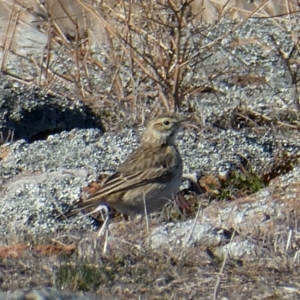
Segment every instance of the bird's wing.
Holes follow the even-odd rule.
[[[169,153],[171,150],[167,149],[160,149],[158,153],[153,153],[153,150],[147,149],[142,153],[139,151],[134,152],[124,163],[120,165],[117,171],[112,176],[108,177],[101,188],[90,196],[86,201],[86,203],[98,200],[112,194],[125,192],[131,189],[143,186],[150,183],[155,183],[157,182],[162,183],[170,181],[173,175],[173,171],[172,167],[173,161],[173,155]],[[140,160],[140,155],[143,155],[143,159],[142,163],[138,163]]]
[[[174,151],[177,151],[176,148],[172,149],[166,145],[156,150],[152,149],[145,149],[139,148],[129,156],[129,157],[124,163],[120,164],[116,172],[112,176],[108,177],[101,188],[89,196],[86,200],[76,204],[76,209],[67,214],[66,217],[72,216],[85,209],[87,209],[103,203],[109,199],[115,199],[111,196],[116,194],[115,201],[125,193],[130,190],[151,183],[163,183],[171,180],[174,171],[172,167],[175,163],[176,155],[174,157]]]

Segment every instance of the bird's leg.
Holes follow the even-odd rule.
[[[191,209],[191,207],[190,203],[186,200],[182,192],[179,192],[174,198],[176,204],[178,208],[183,210],[186,211]]]

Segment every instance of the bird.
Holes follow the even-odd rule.
[[[150,121],[142,137],[140,145],[124,162],[120,164],[114,174],[108,177],[101,186],[82,202],[77,203],[75,208],[65,215],[68,218],[77,214],[82,211],[100,206],[104,204],[110,206],[120,213],[132,216],[149,214],[157,211],[176,196],[182,182],[183,165],[181,156],[175,144],[177,133],[181,131],[190,121],[173,114],[159,116]]]

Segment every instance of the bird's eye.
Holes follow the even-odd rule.
[[[170,121],[169,120],[165,120],[164,123],[164,125],[169,126],[170,125]]]

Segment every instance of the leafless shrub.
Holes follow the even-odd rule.
[[[192,112],[197,110],[194,100],[202,92],[217,93],[214,81],[222,76],[232,76],[239,73],[224,63],[229,57],[234,56],[234,49],[240,46],[238,40],[228,46],[225,50],[228,54],[223,61],[208,68],[205,64],[212,54],[223,48],[221,41],[231,36],[251,17],[267,18],[271,16],[276,26],[280,26],[278,20],[288,22],[291,29],[296,20],[293,13],[297,11],[297,5],[292,1],[287,1],[278,7],[275,0],[249,3],[245,1],[229,1],[204,2],[199,0],[123,1],[53,0],[46,1],[37,8],[36,1],[32,0],[25,4],[15,1],[12,7],[7,25],[0,70],[19,81],[39,86],[44,91],[82,100],[106,116],[117,114],[143,120],[146,112],[175,111],[179,106]],[[39,55],[24,56],[14,48],[17,38],[18,26],[21,22],[45,35],[47,40]],[[215,38],[211,33],[221,21],[230,17],[234,18],[239,17],[240,21],[233,23],[232,29]],[[297,65],[296,56],[298,51],[297,32],[289,32],[295,42],[295,48],[292,53],[295,58],[290,65]],[[8,64],[12,61],[21,60],[20,67],[24,72],[14,72]],[[31,13],[31,18],[24,18],[25,13]],[[246,64],[241,60],[241,68],[247,68]],[[297,99],[297,84],[295,84],[295,98]],[[206,24],[202,21],[210,19],[211,23]],[[298,82],[292,73],[293,81]],[[289,19],[283,18],[288,13]],[[30,64],[30,70],[25,72]]]
[[[255,6],[252,12],[246,10],[231,1],[221,1],[217,6],[217,17],[212,24],[206,25],[202,22],[208,10],[199,0],[127,1],[120,1],[114,5],[113,1],[107,0],[100,2],[78,0],[74,2],[63,0],[58,1],[48,0],[38,8],[22,6],[17,0],[13,6],[7,27],[7,31],[1,68],[3,72],[22,82],[36,85],[45,91],[82,99],[96,108],[105,109],[110,113],[115,106],[123,115],[129,112],[132,117],[143,116],[143,112],[150,109],[175,111],[180,104],[190,106],[189,97],[208,89],[214,91],[213,81],[220,76],[232,71],[215,65],[210,71],[204,68],[203,63],[220,46],[220,41],[233,33],[251,17],[255,15],[264,16],[264,9],[271,5],[264,2]],[[22,11],[31,12],[35,15],[36,21],[27,20],[26,25],[38,27],[47,37],[46,45],[38,57],[32,56],[24,57],[14,52],[12,41],[18,37],[13,35],[11,28],[22,21]],[[225,18],[233,16],[235,12],[242,13],[243,19],[234,26],[232,30],[215,40],[209,37],[210,32]],[[36,69],[23,75],[12,73],[7,64],[9,60],[8,54],[18,56],[24,65],[35,63]],[[228,56],[233,54],[228,50]]]

